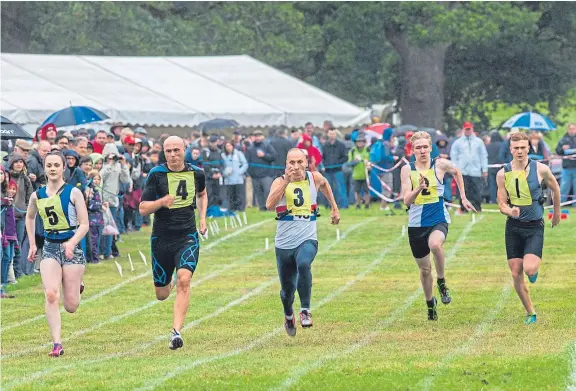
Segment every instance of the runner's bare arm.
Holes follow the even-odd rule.
[[[553,203],[553,207],[554,211],[553,216],[552,227],[558,224],[560,219],[561,207],[560,196],[561,198],[559,185],[556,179],[548,166],[544,164],[538,163],[537,166],[540,174],[542,178],[542,182],[552,191]]]
[[[289,181],[286,175],[279,177],[274,180],[271,186],[270,192],[266,202],[266,208],[269,210],[274,210],[278,203],[284,195],[287,185],[288,187]]]
[[[326,197],[330,203],[332,210],[339,210],[336,202],[330,185],[326,178],[322,174],[318,172],[313,172],[314,180],[318,184],[318,188]]]
[[[466,196],[463,178],[461,171],[449,160],[441,158],[438,158],[436,162],[437,168],[446,173],[450,174],[455,178],[456,182],[458,188],[460,193],[460,197],[462,201],[462,205],[468,210],[472,210],[476,212],[475,208],[471,205]]]
[[[35,222],[36,216],[38,212],[37,201],[37,197],[36,192],[33,192],[30,198],[26,214],[26,218],[25,223],[27,233],[30,246],[36,246],[35,239]]]
[[[403,199],[404,204],[408,207],[414,202],[416,198],[421,192],[425,188],[420,186],[413,190],[411,181],[410,176],[410,168],[407,164],[401,168],[401,179]]]
[[[207,229],[206,218],[208,202],[208,196],[205,188],[203,191],[197,194],[197,201],[199,221],[199,226],[200,224],[199,230],[202,235],[204,235]]]
[[[72,200],[76,210],[77,222],[77,229],[74,235],[68,242],[73,243],[74,247],[76,246],[89,231],[89,221],[87,207],[82,192],[78,188],[74,188],[71,193],[71,200]]]

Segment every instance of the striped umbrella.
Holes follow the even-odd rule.
[[[543,115],[531,112],[526,112],[515,115],[502,124],[502,128],[518,128],[542,131],[545,132],[551,131],[556,129],[556,127],[550,119]]]

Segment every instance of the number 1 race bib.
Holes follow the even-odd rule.
[[[183,172],[171,172],[167,173],[168,183],[169,195],[174,196],[175,200],[173,204],[170,208],[171,209],[181,208],[190,206],[193,202],[195,194],[195,177],[193,171],[187,171]]]

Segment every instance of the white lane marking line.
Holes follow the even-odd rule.
[[[462,344],[444,356],[433,369],[433,373],[429,374],[421,383],[421,389],[425,390],[429,390],[442,369],[449,363],[460,355],[468,354],[471,348],[478,340],[482,340],[483,336],[497,316],[503,309],[507,301],[508,301],[511,290],[510,284],[506,283],[501,293],[498,301],[495,307],[493,307],[476,328],[472,336],[471,336]]]
[[[94,295],[89,297],[80,303],[88,303],[104,296],[117,290],[130,283],[145,277],[151,274],[151,270],[123,281]],[[224,236],[206,246],[201,246],[200,251],[208,251],[210,250],[219,244],[242,233],[258,227],[269,221],[264,219],[263,221],[246,226],[239,230]],[[13,328],[22,326],[45,318],[45,313],[10,325],[5,326],[0,328],[0,331],[4,332]],[[64,313],[64,308],[61,308],[59,312]]]
[[[123,319],[134,315],[140,312],[148,309],[162,302],[158,300],[153,300],[142,306],[112,317],[102,322],[93,325],[87,328],[76,331],[62,341],[63,343],[74,339],[105,326],[115,323]],[[264,251],[258,251],[258,252],[251,254],[225,266],[197,280],[193,280],[190,285],[193,288],[199,286],[204,282],[214,278],[226,271],[240,265],[244,264],[253,259],[264,254]],[[32,348],[20,350],[13,353],[4,354],[0,357],[0,361],[11,358],[23,356],[29,353],[43,350],[51,346],[51,343],[38,345]]]
[[[244,346],[223,354],[194,361],[192,363],[179,366],[161,378],[147,382],[144,386],[134,389],[138,391],[150,390],[155,388],[166,381],[176,376],[182,372],[185,372],[200,365],[231,357],[250,350],[266,341],[281,332],[284,328],[280,327],[265,334],[248,344]],[[329,294],[315,305],[312,305],[312,310],[317,309],[335,299],[352,286],[363,278],[382,262],[388,253],[397,247],[402,237],[398,236],[388,247],[384,249],[372,263],[363,271],[356,275],[354,279],[350,280],[344,285]]]
[[[75,364],[49,368],[30,374],[24,379],[11,382],[5,385],[6,389],[10,387],[15,387],[35,380],[58,370],[63,370],[72,367],[77,367],[84,365],[97,364],[115,358],[127,356],[145,349],[165,339],[166,335],[159,335],[152,341],[127,352],[121,353],[117,353],[98,359],[76,362]],[[346,237],[357,229],[377,219],[378,218],[371,218],[363,221],[348,228],[343,234],[342,238]],[[329,251],[339,242],[333,241],[325,248],[321,249],[318,256]],[[187,329],[196,325],[198,321],[208,319],[204,317],[185,326],[182,330]],[[219,310],[217,310],[208,317],[214,317],[216,313],[220,314]],[[269,281],[277,281],[277,277],[275,277]],[[282,330],[283,326],[279,329]]]
[[[389,326],[407,311],[421,294],[423,288],[419,288],[408,297],[403,306],[398,308],[392,312],[389,316],[378,323],[375,330],[360,340],[343,351],[325,356],[307,366],[298,368],[293,372],[291,376],[287,379],[278,387],[274,390],[284,390],[290,387],[298,380],[307,374],[312,370],[321,367],[327,362],[349,354],[371,343],[373,339],[377,337],[383,329]],[[446,257],[446,266],[447,266],[468,236],[468,234],[475,223],[469,222],[461,233],[455,244],[450,250]],[[479,221],[483,218],[482,216]]]
[[[576,391],[576,341],[573,342],[571,349],[571,372],[569,375],[567,383],[567,391]]]
[[[47,368],[41,371],[26,375],[25,379],[19,379],[3,385],[3,389],[6,390],[27,383],[56,371],[65,370],[69,368],[76,368],[82,365],[95,365],[113,359],[131,355],[147,349],[160,342],[168,340],[168,333],[158,336],[151,341],[140,345],[129,351],[113,354],[96,359],[82,361],[78,361],[74,363],[61,366]],[[187,324],[182,330],[183,331],[196,326],[208,320],[217,316],[231,308],[242,303],[250,298],[259,294],[265,289],[276,282],[277,276],[263,283],[251,291],[237,299],[230,302],[224,306],[217,309],[213,312],[201,318],[195,320]]]

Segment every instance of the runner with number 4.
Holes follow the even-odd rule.
[[[53,341],[53,347],[48,356],[58,357],[64,354],[61,337],[61,317],[59,309],[60,293],[60,287],[62,286],[63,305],[67,312],[72,313],[76,311],[79,305],[84,286],[82,279],[85,269],[86,260],[79,243],[89,230],[88,213],[83,195],[80,190],[71,185],[65,183],[63,176],[66,163],[64,156],[59,152],[51,152],[45,157],[44,168],[47,178],[47,184],[36,191],[31,195],[26,217],[26,228],[30,245],[28,261],[33,262],[36,256],[37,248],[35,240],[35,227],[36,215],[39,214],[43,221],[45,242],[42,252],[42,259],[40,263],[40,272],[45,293],[45,305],[46,317]]]
[[[434,261],[437,274],[437,287],[440,294],[442,303],[448,305],[451,301],[451,296],[445,280],[445,257],[443,245],[447,237],[450,220],[450,216],[444,203],[444,177],[447,172],[455,178],[461,196],[462,204],[467,210],[477,212],[466,197],[462,174],[449,160],[438,158],[431,160],[430,155],[432,147],[430,135],[426,132],[415,132],[411,139],[415,161],[403,167],[401,171],[402,193],[409,213],[408,234],[411,251],[420,270],[420,277],[425,296],[428,313],[428,320],[437,320],[437,302],[433,294],[433,281],[430,258],[430,251],[434,256]]]
[[[277,266],[281,286],[280,297],[283,305],[285,318],[284,322],[286,331],[289,336],[296,336],[296,322],[293,309],[294,296],[297,289],[301,304],[300,313],[300,323],[303,328],[312,327],[312,316],[310,310],[312,280],[311,265],[318,251],[318,244],[316,222],[318,216],[317,195],[319,190],[326,196],[331,206],[331,224],[338,224],[340,219],[339,211],[330,186],[328,182],[320,173],[307,171],[307,157],[301,149],[293,148],[288,152],[285,172],[283,176],[276,178],[272,185],[266,204],[267,210],[276,210],[278,222],[275,243]]]
[[[190,283],[199,259],[199,238],[195,220],[196,196],[198,201],[199,227],[200,234],[204,235],[207,229],[206,214],[208,202],[204,170],[184,162],[185,146],[181,137],[171,136],[164,143],[164,151],[167,162],[152,169],[147,178],[139,208],[142,217],[154,213],[154,219],[151,239],[152,269],[157,300],[164,300],[168,298],[173,287],[177,287],[173,318],[173,329],[170,337],[169,348],[174,350],[183,347],[183,340],[180,333],[189,304],[190,296]]]
[[[560,223],[560,188],[554,176],[547,165],[528,159],[529,149],[529,137],[524,133],[519,132],[512,135],[510,141],[510,150],[513,156],[512,162],[508,163],[497,173],[498,201],[500,211],[508,217],[506,222],[505,237],[507,257],[514,283],[515,289],[526,311],[525,324],[535,323],[537,317],[524,278],[524,272],[531,283],[535,283],[537,279],[542,256],[544,237],[544,223],[543,218],[545,198],[542,191],[542,182],[553,192],[553,202],[554,210],[551,224],[553,228]]]

